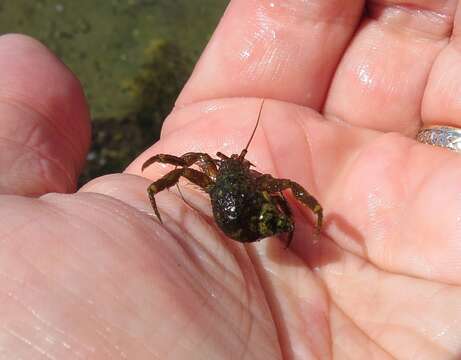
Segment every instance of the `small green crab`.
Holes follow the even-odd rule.
[[[172,164],[176,168],[151,184],[147,191],[154,211],[158,219],[162,222],[155,200],[155,195],[161,191],[177,184],[181,176],[203,189],[210,196],[214,218],[218,226],[228,237],[243,243],[257,241],[277,234],[288,233],[286,248],[290,246],[295,227],[291,211],[282,191],[287,189],[291,190],[296,199],[309,208],[317,215],[316,230],[320,231],[323,219],[323,211],[320,203],[300,185],[288,179],[277,179],[268,174],[263,174],[251,169],[252,165],[245,157],[258,125],[264,103],[263,99],[256,124],[247,146],[239,154],[234,154],[229,157],[219,152],[216,154],[219,159],[212,158],[208,153],[190,152],[179,157],[168,154],[158,154],[148,159],[142,166],[142,170],[154,163]],[[195,164],[201,171],[191,168]]]

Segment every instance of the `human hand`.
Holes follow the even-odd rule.
[[[443,122],[459,126],[458,84],[461,77],[457,72],[457,36],[450,37],[455,17],[456,1],[405,6],[369,4],[368,16],[362,19],[362,4],[334,1],[233,1],[164,128],[161,140],[132,163],[125,173],[96,179],[72,195],[48,193],[71,191],[88,144],[88,124],[83,99],[75,81],[45,49],[23,37],[0,38],[0,63],[5,70],[0,77],[2,107],[4,150],[0,159],[3,194],[42,195],[39,199],[5,195],[0,198],[2,226],[2,350],[10,356],[66,358],[176,358],[321,359],[454,358],[461,353],[460,229],[461,207],[458,190],[461,155],[412,141],[421,124]],[[155,223],[145,190],[150,182],[143,175],[155,180],[171,169],[154,165],[141,174],[143,160],[156,153],[181,154],[190,151],[237,153],[244,147],[256,119],[261,97],[266,99],[261,122],[246,157],[261,171],[298,181],[318,198],[326,214],[321,239],[314,238],[309,211],[295,206],[296,234],[289,251],[277,237],[245,246],[223,237],[212,221],[208,197],[186,185],[181,188],[191,208],[174,191],[160,193],[157,197],[164,224]]]

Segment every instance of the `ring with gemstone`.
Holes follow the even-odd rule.
[[[448,126],[430,126],[421,128],[416,137],[416,141],[434,146],[443,147],[454,151],[461,152],[461,129],[459,128]]]

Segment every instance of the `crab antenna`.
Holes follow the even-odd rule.
[[[242,151],[239,157],[239,160],[243,160],[248,151],[248,148],[254,136],[258,126],[260,119],[264,103],[265,99],[263,99],[261,103],[259,112],[256,124],[253,131],[251,136],[246,146]]]

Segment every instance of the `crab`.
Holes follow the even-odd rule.
[[[286,247],[290,246],[293,236],[295,225],[290,207],[282,191],[290,189],[297,200],[310,209],[317,217],[316,230],[319,234],[323,220],[323,209],[317,200],[299,184],[289,179],[274,178],[271,174],[264,174],[252,169],[253,165],[245,157],[259,123],[264,103],[263,99],[259,112],[256,125],[246,147],[238,154],[233,154],[229,157],[220,152],[216,154],[217,158],[213,158],[209,154],[200,152],[189,152],[180,156],[176,156],[168,154],[156,154],[142,164],[142,170],[154,163],[172,164],[176,168],[151,184],[147,190],[152,207],[158,219],[162,224],[161,216],[156,204],[155,198],[156,194],[177,184],[182,176],[203,190],[210,196],[214,219],[219,228],[231,239],[244,243],[254,242],[268,237],[286,233],[288,237]],[[193,164],[197,166],[200,170],[192,168]]]

